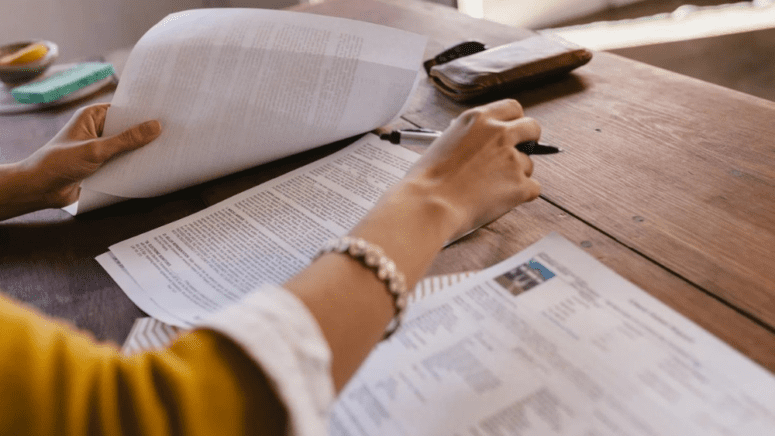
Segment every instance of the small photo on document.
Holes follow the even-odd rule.
[[[495,278],[496,282],[513,295],[516,296],[531,289],[540,284],[554,277],[556,275],[534,258]]]

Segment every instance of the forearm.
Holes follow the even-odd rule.
[[[393,302],[384,282],[380,281],[373,272],[349,256],[340,254],[328,254],[320,257],[307,268],[285,284],[286,288],[297,295],[307,306],[317,320],[332,351],[332,373],[336,389],[340,390],[362,362],[366,355],[381,339],[387,325],[394,314]],[[349,234],[380,246],[405,276],[409,290],[423,276],[437,254],[459,225],[454,210],[421,185],[403,183],[387,194]]]
[[[21,163],[8,164],[0,165],[0,221],[31,212],[42,208],[42,198],[38,195],[34,194],[31,188],[32,181],[28,179],[27,175]]]
[[[472,229],[492,221],[519,204],[537,198],[541,186],[531,178],[533,164],[528,156],[516,150],[514,144],[528,140],[539,140],[540,126],[532,119],[524,118],[521,106],[515,100],[503,100],[462,113],[412,167],[404,179],[391,189],[350,233],[382,248],[406,277],[406,284],[411,289],[425,272],[444,243]],[[341,389],[382,335],[394,311],[392,300],[384,282],[358,261],[345,254],[334,253],[322,256],[284,285],[305,303],[317,320],[333,354],[332,371],[335,387]]]

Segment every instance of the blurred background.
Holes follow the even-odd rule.
[[[634,59],[764,98],[775,101],[775,68],[771,65],[775,55],[775,0],[758,0],[742,2],[719,0],[427,0],[452,6],[470,15],[514,26],[555,33],[595,50],[606,50]],[[154,24],[170,13],[187,9],[207,7],[242,7],[283,8],[306,0],[0,0],[0,43],[41,38],[59,43],[61,62],[105,55],[117,49],[129,48]]]
[[[299,0],[0,0],[0,42],[4,43],[33,39],[45,39],[58,43],[61,61],[66,61],[105,54],[112,50],[132,46],[151,27],[170,13],[188,9],[208,7],[247,7],[280,8],[296,4]]]

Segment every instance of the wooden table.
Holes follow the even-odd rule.
[[[631,281],[764,366],[775,372],[775,121],[774,103],[605,53],[596,53],[591,63],[561,81],[512,95],[543,125],[543,140],[567,150],[561,155],[535,158],[535,177],[543,184],[543,195],[443,251],[428,274],[480,269],[506,258],[555,230]],[[159,198],[126,202],[74,218],[57,209],[39,212],[0,223],[0,286],[11,295],[94,333],[97,338],[122,342],[135,317],[143,316],[93,259],[112,244],[180,218],[332,151],[329,146]],[[468,17],[441,5],[404,0],[389,3],[359,0],[336,0],[322,4],[301,6],[298,10],[370,21],[429,35],[428,57],[457,42],[473,38],[494,46],[528,36],[530,32]],[[76,106],[59,110],[0,118],[0,162],[19,160],[47,141],[69,119]],[[454,103],[423,82],[410,108],[398,124],[441,129],[468,106]]]

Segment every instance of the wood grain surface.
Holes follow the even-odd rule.
[[[542,196],[598,229],[695,284],[725,300],[771,327],[775,325],[775,142],[774,103],[607,54],[598,52],[592,62],[564,81],[513,95],[523,104],[527,115],[540,120],[544,142],[564,148],[566,153],[550,157],[535,157],[535,177],[543,184]],[[466,106],[424,103],[413,107],[404,118],[420,126],[441,129]],[[420,89],[418,102],[430,102],[443,98],[428,84]]]
[[[544,141],[567,149],[562,155],[535,157],[536,177],[543,185],[543,197],[517,209],[443,251],[428,274],[465,271],[490,266],[556,230],[620,274],[769,369],[775,371],[775,222],[775,142],[775,104],[606,53],[596,53],[592,62],[561,81],[515,94],[529,115],[541,121]],[[92,258],[114,243],[175,220],[341,148],[344,141],[159,198],[126,202],[74,218],[60,211],[43,211],[0,223],[0,288],[17,298],[93,332],[97,338],[122,341],[139,311]],[[455,43],[475,38],[492,46],[523,38],[532,33],[466,17],[441,5],[403,0],[390,3],[359,0],[336,0],[297,9],[376,22],[429,35],[428,57]],[[75,110],[75,106],[59,110],[0,119],[0,163],[21,159],[52,137]],[[468,106],[452,102],[423,80],[406,115],[397,125],[442,129]]]
[[[527,114],[542,123],[544,141],[567,150],[559,156],[535,157],[536,177],[543,185],[542,200],[641,259],[634,264],[658,265],[668,283],[638,279],[630,273],[640,267],[615,267],[612,254],[598,253],[607,264],[665,302],[677,287],[697,296],[682,302],[708,300],[690,307],[674,307],[696,321],[710,315],[702,307],[727,306],[761,329],[761,339],[775,333],[775,136],[775,103],[606,53],[596,53],[592,62],[558,82],[510,95],[522,103]],[[456,14],[446,14],[441,6],[404,1],[370,3],[352,0],[342,0],[300,10],[356,18],[365,8],[382,12],[361,15],[361,19],[429,35],[427,58],[455,43],[471,38],[493,46],[525,38],[529,32]],[[450,101],[425,79],[404,119],[419,127],[444,129],[454,117],[471,106]],[[496,231],[493,239],[466,247],[464,253],[514,253],[525,246]],[[707,328],[727,340],[739,335],[734,329],[721,325],[718,329]],[[454,246],[439,256],[444,267],[435,267],[434,272],[446,271],[453,263],[448,257]],[[418,30],[418,19],[448,26]],[[460,264],[477,263],[466,257]],[[483,266],[495,260],[489,257]]]
[[[555,157],[536,157],[536,178],[543,184],[543,197],[616,240],[730,304],[775,331],[775,149],[775,103],[605,53],[596,53],[593,61],[560,82],[514,94],[530,116],[540,121],[545,142],[565,148],[566,152]],[[404,119],[418,126],[441,129],[470,105],[455,104],[434,89],[426,79]],[[443,19],[449,28],[465,30],[490,46],[524,38],[525,31],[456,14]],[[402,2],[381,3],[393,26],[417,32],[416,20],[423,15],[426,21],[439,14],[440,6]],[[348,16],[359,13],[368,3],[349,0],[328,3],[322,12],[347,11]],[[437,37],[434,29],[430,46],[445,46],[463,39],[453,30]],[[372,14],[373,22],[382,23],[380,15]],[[400,19],[402,15],[412,16],[413,20]]]
[[[702,289],[682,279],[656,263],[652,262],[613,239],[549,203],[540,199],[533,202],[521,205],[500,219],[447,248],[438,257],[428,273],[432,275],[481,269],[492,265],[509,257],[555,231],[578,245],[612,270],[693,321],[771,371],[775,372],[775,336],[772,332],[746,317],[727,304],[708,294]]]
[[[763,98],[775,102],[775,77],[773,73],[771,61],[775,56],[775,28],[675,42],[617,49],[609,52],[656,66]]]

